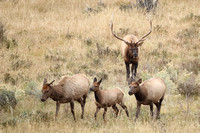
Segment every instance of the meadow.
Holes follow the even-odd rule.
[[[126,132],[171,133],[178,132],[186,133],[190,132],[195,133],[200,132],[200,42],[200,0],[165,0],[159,1],[159,4],[155,11],[148,13],[143,9],[139,9],[134,6],[129,6],[136,1],[122,0],[103,0],[103,5],[97,0],[6,0],[0,0],[0,22],[3,28],[0,39],[0,88],[14,92],[17,100],[16,108],[0,109],[0,132],[49,132],[65,132],[69,133],[82,132]],[[41,90],[44,78],[46,78],[50,81],[54,80],[58,81],[62,75],[70,75],[81,73],[87,75],[92,83],[94,77],[103,78],[102,85],[102,89],[109,89],[115,87],[119,87],[125,92],[125,104],[127,105],[130,115],[127,119],[125,112],[119,107],[121,111],[119,117],[115,118],[113,110],[109,108],[106,116],[107,122],[104,122],[102,117],[103,109],[99,112],[96,122],[94,118],[95,106],[94,93],[89,93],[86,104],[85,111],[85,119],[80,119],[81,111],[79,103],[75,103],[75,110],[77,121],[74,121],[68,105],[61,105],[61,107],[57,121],[53,121],[56,108],[56,104],[53,100],[49,99],[44,103],[40,102]],[[149,18],[152,18],[153,30],[144,43],[140,48],[138,72],[137,78],[148,79],[152,77],[159,77],[164,80],[168,88],[161,109],[161,118],[154,122],[150,118],[149,106],[142,106],[138,121],[134,122],[136,107],[136,101],[134,96],[128,96],[129,89],[126,80],[126,74],[124,62],[120,49],[122,43],[112,36],[110,29],[110,20],[114,12],[114,30],[118,36],[122,37],[128,34],[134,34],[140,38],[149,31]]]

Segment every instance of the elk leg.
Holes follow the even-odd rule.
[[[84,106],[85,106],[87,95],[83,95],[83,100]]]
[[[127,117],[129,117],[129,113],[125,104],[124,103],[120,103],[122,104],[119,104],[125,111],[127,115]]]
[[[56,121],[57,117],[60,107],[60,102],[58,101],[56,101],[56,110],[55,119]]]
[[[129,63],[127,62],[125,62],[127,75],[126,81],[127,79],[127,82],[130,76],[130,70]]]
[[[153,103],[150,103],[150,113],[152,119],[153,117]]]
[[[116,104],[112,106],[112,107],[115,112],[117,118],[119,110],[116,105]]]
[[[100,108],[100,107],[97,106],[96,109],[96,111],[94,115],[96,121],[97,114],[99,112]]]
[[[159,119],[160,117],[160,113],[162,101],[163,101],[164,97],[162,97],[159,102],[155,104],[157,108],[156,119]]]
[[[140,112],[141,104],[142,103],[137,102],[137,108],[135,122],[136,120],[137,119]]]
[[[82,99],[81,98],[77,100],[81,105],[82,110],[81,119],[83,119],[84,113],[84,103]]]
[[[84,110],[86,101],[87,95],[84,95],[83,98],[83,113],[82,113],[84,117]]]
[[[76,121],[74,110],[74,101],[71,101],[70,104],[71,108],[71,112],[73,116],[75,121]]]
[[[132,77],[133,75],[133,67],[134,69],[134,79],[136,77],[137,71],[138,63],[133,63],[132,66]]]
[[[103,116],[104,122],[105,120],[105,116],[107,111],[107,107],[104,107],[104,111]]]

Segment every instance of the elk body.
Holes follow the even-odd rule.
[[[136,117],[135,119],[137,119],[140,112],[140,110],[141,104],[145,105],[149,105],[150,107],[150,112],[152,119],[153,117],[153,104],[155,104],[157,108],[156,119],[158,119],[160,114],[161,104],[163,100],[165,93],[166,89],[166,85],[162,79],[158,78],[152,78],[148,80],[147,80],[142,83],[142,79],[137,80],[139,81],[134,81],[130,83],[129,88],[130,88],[129,95],[133,95],[134,94],[136,98],[137,102],[137,106]]]
[[[42,102],[46,101],[49,97],[55,101],[56,101],[56,111],[55,118],[57,117],[61,103],[67,103],[69,102],[71,107],[71,111],[75,121],[74,106],[74,101],[80,102],[82,110],[81,118],[85,117],[84,116],[84,109],[88,92],[89,90],[89,82],[88,78],[85,75],[79,74],[76,75],[72,76],[63,76],[60,80],[57,85],[52,85],[55,80],[50,83],[47,83],[47,81],[45,78],[44,81],[42,91],[42,96],[41,100]]]
[[[94,78],[93,84],[90,89],[91,91],[95,91],[94,92],[96,103],[96,111],[94,115],[94,116],[96,120],[97,114],[101,108],[104,108],[103,118],[105,122],[105,117],[107,110],[108,107],[112,107],[115,112],[117,118],[119,110],[116,105],[117,104],[119,104],[125,111],[127,115],[128,118],[129,116],[129,114],[126,106],[123,101],[124,95],[124,94],[121,89],[117,88],[115,88],[107,90],[102,90],[99,88],[101,81],[102,83],[102,78],[101,80],[97,82],[97,80],[98,79]]]
[[[114,33],[113,28],[113,22],[111,19],[111,31],[114,37],[122,41],[121,48],[122,55],[123,55],[126,68],[126,74],[127,72],[126,80],[128,80],[130,76],[130,64],[132,65],[131,68],[131,73],[132,77],[134,77],[135,78],[137,71],[139,57],[138,54],[139,56],[139,51],[138,47],[142,45],[145,40],[145,39],[152,31],[152,23],[150,20],[150,31],[140,39],[139,39],[134,35],[126,35],[123,39],[119,37]],[[134,74],[133,72],[134,69]]]

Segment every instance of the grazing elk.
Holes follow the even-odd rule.
[[[57,85],[52,85],[55,80],[50,83],[47,83],[46,77],[44,80],[42,91],[42,96],[41,100],[42,102],[46,101],[49,97],[55,101],[56,101],[56,109],[55,120],[57,116],[59,111],[60,105],[62,103],[66,103],[70,102],[71,110],[74,120],[76,120],[74,112],[74,101],[78,101],[81,105],[82,111],[81,118],[85,117],[84,116],[84,109],[86,101],[86,99],[89,89],[89,82],[88,78],[85,75],[79,74],[71,76],[63,76]]]
[[[101,80],[97,82],[97,78],[95,76],[93,83],[93,84],[90,89],[91,91],[95,91],[94,92],[96,103],[96,111],[94,115],[96,121],[97,113],[99,112],[100,108],[104,108],[103,118],[105,122],[105,116],[107,111],[107,107],[113,106],[112,107],[116,114],[116,118],[118,115],[119,110],[116,105],[117,104],[119,104],[125,111],[127,115],[128,118],[129,116],[129,115],[126,105],[124,104],[123,97],[124,99],[124,94],[122,90],[118,88],[115,88],[107,90],[102,90],[99,88],[101,81],[102,83],[102,78]]]
[[[111,20],[111,31],[114,37],[122,41],[121,48],[122,55],[123,55],[126,67],[127,76],[126,78],[127,82],[130,76],[130,64],[132,64],[131,71],[131,75],[135,78],[137,71],[139,57],[138,56],[139,52],[138,47],[142,45],[145,40],[145,39],[152,31],[152,22],[150,19],[150,31],[146,34],[140,39],[139,39],[134,35],[126,35],[123,39],[119,37],[114,33],[113,28],[113,20]],[[133,71],[134,69],[134,73],[133,75]]]
[[[162,79],[158,78],[152,78],[148,80],[147,80],[142,83],[142,79],[137,80],[139,81],[134,81],[129,85],[130,91],[128,93],[129,95],[133,95],[134,94],[136,98],[137,102],[137,108],[135,121],[137,119],[140,112],[140,110],[141,104],[145,105],[149,105],[150,107],[150,112],[152,119],[153,117],[153,103],[155,104],[157,108],[156,119],[158,119],[160,114],[161,104],[163,100],[165,93],[166,89],[166,85],[164,81]]]

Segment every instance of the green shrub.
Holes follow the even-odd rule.
[[[4,89],[0,88],[0,108],[6,110],[6,111],[12,108],[15,108],[16,104],[17,106],[17,101],[15,97],[15,93],[10,91],[8,91]]]
[[[40,98],[41,96],[42,95],[40,90],[38,89],[37,88],[37,83],[33,81],[31,81],[27,83],[24,90],[25,90],[25,94],[28,95],[32,95],[36,97],[36,98]]]

